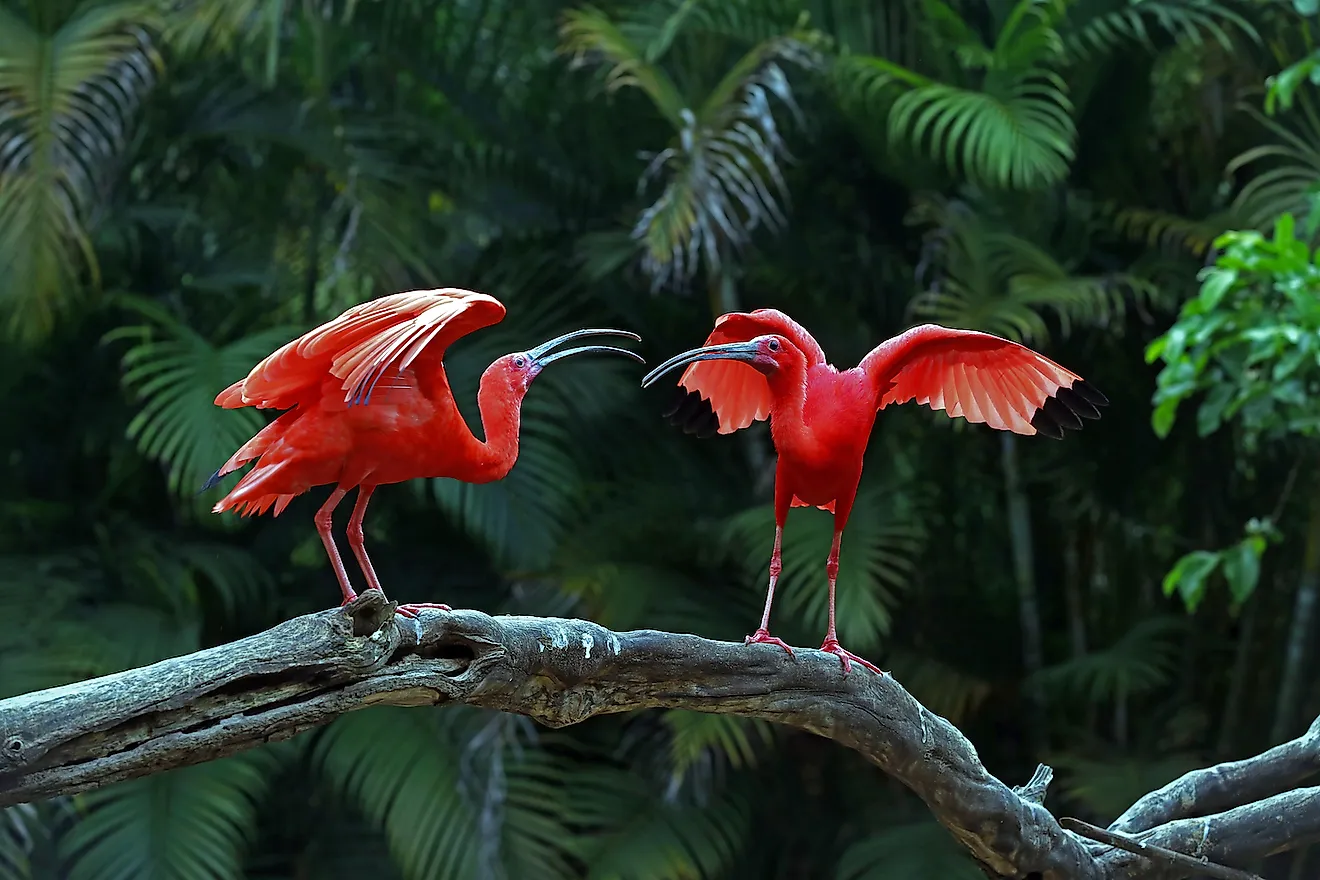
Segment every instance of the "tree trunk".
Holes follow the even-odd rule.
[[[1243,713],[1243,703],[1247,680],[1251,671],[1250,666],[1258,615],[1259,599],[1247,603],[1236,646],[1234,661],[1224,706],[1216,752],[1221,759],[1228,759],[1233,752],[1240,718]]]
[[[1306,656],[1320,587],[1320,490],[1313,480],[1310,496],[1303,569],[1297,592],[1285,650],[1285,656],[1279,696],[1271,737],[1273,742],[1282,742],[1296,717],[1303,683]]]
[[[1011,546],[1019,600],[1019,608],[1025,673],[1029,678],[1037,675],[1043,667],[1042,633],[1033,564],[1034,554],[1027,497],[1021,484],[1016,451],[1016,438],[1011,432],[1001,432],[1001,461],[1004,474]],[[1028,728],[1038,740],[1044,729],[1043,722],[1046,708],[1044,698],[1033,681],[1024,689],[1030,716]]]

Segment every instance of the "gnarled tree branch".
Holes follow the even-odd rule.
[[[646,630],[619,634],[582,620],[488,615],[473,611],[429,612],[414,622],[397,617],[380,592],[368,591],[347,607],[306,615],[239,641],[121,673],[0,701],[0,806],[79,791],[219,757],[307,730],[351,710],[379,704],[414,706],[460,702],[532,717],[552,727],[573,724],[597,715],[654,707],[682,708],[760,718],[807,730],[853,749],[907,785],[927,803],[936,817],[989,870],[1006,877],[1076,880],[1188,876],[1120,849],[1090,845],[1065,830],[1041,803],[1050,777],[1045,767],[1021,790],[1013,790],[984,769],[973,746],[953,725],[924,708],[892,678],[857,670],[845,677],[833,655],[802,649],[792,659],[777,649]],[[1141,839],[1157,846],[1237,864],[1292,843],[1285,833],[1262,817],[1278,806],[1271,799],[1210,819],[1183,819],[1156,827]],[[1292,791],[1287,815],[1320,818],[1315,790]]]

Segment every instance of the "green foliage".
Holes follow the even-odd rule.
[[[237,875],[255,832],[256,806],[269,781],[270,754],[244,754],[144,778],[79,796],[83,817],[62,842],[71,880],[125,880],[141,878],[219,880]]]
[[[1168,436],[1181,403],[1204,392],[1197,409],[1197,435],[1208,436],[1230,421],[1239,426],[1246,449],[1254,449],[1262,441],[1276,441],[1292,434],[1310,437],[1320,428],[1320,415],[1314,403],[1320,390],[1320,267],[1305,240],[1297,239],[1292,215],[1281,216],[1270,238],[1253,231],[1227,233],[1215,242],[1223,251],[1213,266],[1202,271],[1199,295],[1184,304],[1174,325],[1147,347],[1146,362],[1163,361],[1153,400],[1152,426],[1159,437]]]
[[[1165,576],[1162,586],[1165,596],[1176,593],[1182,598],[1189,612],[1195,612],[1204,598],[1213,575],[1219,571],[1228,587],[1233,610],[1240,609],[1255,591],[1259,582],[1262,557],[1270,541],[1279,539],[1279,532],[1270,522],[1253,519],[1246,524],[1246,536],[1239,542],[1219,551],[1197,550],[1189,553],[1180,558]]]
[[[835,0],[623,0],[593,7],[555,1],[0,2],[0,322],[15,345],[1,345],[0,599],[19,623],[0,629],[0,694],[18,693],[186,653],[338,601],[311,516],[327,488],[316,487],[279,518],[212,517],[194,490],[273,414],[215,408],[214,396],[284,341],[369,296],[451,284],[494,293],[509,307],[504,323],[456,342],[445,362],[458,407],[477,434],[476,385],[490,360],[580,326],[634,328],[651,364],[706,337],[713,313],[773,305],[805,324],[841,368],[917,319],[1026,339],[1101,389],[1114,405],[1066,443],[1011,437],[1031,521],[1016,529],[1006,519],[1000,434],[913,406],[886,409],[877,423],[858,500],[842,542],[838,622],[843,640],[967,732],[994,772],[1021,779],[1063,742],[1057,810],[1110,817],[1216,748],[1230,754],[1269,734],[1255,719],[1273,714],[1281,594],[1307,559],[1280,481],[1313,427],[1315,230],[1298,231],[1320,176],[1313,57],[1302,6],[1203,0],[840,3]],[[760,720],[669,710],[624,713],[552,733],[522,719],[454,707],[359,711],[290,745],[0,814],[0,874],[22,877],[483,878],[972,877],[975,869],[922,804],[831,743]],[[521,456],[507,480],[479,486],[429,479],[376,494],[365,528],[388,591],[501,613],[582,616],[619,629],[658,628],[738,641],[755,625],[765,596],[773,461],[766,426],[700,440],[663,425],[664,389],[639,390],[636,364],[584,357],[548,368],[525,399]],[[792,510],[772,628],[795,645],[818,645],[825,623],[829,513]],[[1152,438],[1143,415],[1152,379],[1141,355],[1226,229],[1226,248],[1164,340],[1160,391],[1201,407],[1206,426],[1261,431],[1268,456],[1180,431]],[[1044,671],[1023,675],[1017,581],[1008,548],[1033,537]],[[1029,731],[1016,709],[1022,690],[1043,684],[1053,711]],[[1234,619],[1248,595],[1258,611],[1253,630]],[[1267,83],[1264,110],[1233,103]],[[1174,602],[1197,608],[1196,626],[1169,612]],[[1266,675],[1232,703],[1226,686]]]
[[[914,149],[946,164],[952,172],[980,184],[1024,189],[1062,181],[1075,155],[1076,130],[1066,82],[1053,67],[1062,49],[1057,28],[1063,8],[1063,3],[1018,0],[992,41],[987,41],[951,6],[937,0],[929,0],[925,5],[939,49],[956,58],[962,74],[960,83],[941,82],[880,57],[844,55],[835,68],[841,91],[862,112],[872,112],[887,103],[888,138],[896,143],[906,140]]]
[[[859,840],[842,853],[836,875],[837,880],[885,880],[892,877],[901,877],[913,880],[979,880],[983,875],[980,869],[950,837],[946,829],[929,819],[903,824],[895,824]]]
[[[1079,698],[1096,704],[1153,693],[1170,682],[1177,665],[1177,637],[1185,627],[1184,619],[1170,616],[1160,616],[1142,619],[1108,647],[1046,668],[1038,676],[1040,685],[1057,696]]]
[[[791,65],[811,69],[818,65],[815,33],[798,28],[762,40],[738,57],[704,96],[686,95],[658,61],[667,53],[680,30],[700,30],[700,24],[710,21],[701,2],[684,2],[660,23],[644,11],[638,19],[616,25],[603,11],[589,6],[567,13],[562,30],[563,49],[581,62],[588,58],[608,64],[607,88],[635,87],[643,91],[676,134],[672,144],[652,156],[638,186],[645,186],[652,177],[666,173],[664,188],[656,200],[641,213],[631,233],[644,247],[642,266],[657,288],[672,277],[684,282],[703,264],[717,271],[731,250],[744,247],[757,227],[782,228],[786,220],[779,203],[788,195],[780,164],[787,152],[773,108],[773,99],[800,116],[785,69]]]
[[[216,394],[245,375],[251,367],[294,335],[286,328],[275,328],[243,337],[223,346],[215,345],[151,301],[135,298],[122,300],[127,307],[142,314],[151,323],[121,326],[105,336],[107,344],[127,339],[133,342],[124,353],[122,383],[143,406],[126,430],[144,455],[166,465],[170,489],[183,497],[195,495],[202,484],[243,443],[266,424],[261,413],[251,407],[227,411],[214,405]]]
[[[86,228],[108,173],[126,146],[142,98],[154,83],[158,58],[147,33],[154,21],[156,4],[150,0],[124,0],[82,5],[61,21],[31,21],[0,4],[0,127],[0,275],[24,282],[4,285],[0,300],[8,313],[4,328],[9,336],[29,340],[46,336],[79,296],[79,283],[86,274],[96,279],[99,266]]]

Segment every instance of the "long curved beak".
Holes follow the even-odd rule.
[[[755,341],[748,341],[701,347],[683,352],[670,358],[648,373],[642,380],[642,387],[648,387],[664,374],[673,370],[699,361],[720,359],[741,361],[751,363],[755,360],[759,352],[759,344]]]
[[[629,331],[605,328],[607,329],[585,329],[571,332],[555,338],[535,347],[527,352],[539,369],[556,360],[580,354],[593,353],[611,353],[624,355],[644,364],[644,359],[635,352],[617,347],[598,345],[581,346],[551,353],[551,350],[564,343],[590,336],[602,335],[623,337],[640,342],[640,336]]]

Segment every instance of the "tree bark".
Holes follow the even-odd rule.
[[[826,737],[859,753],[922,797],[937,819],[995,876],[1049,880],[1180,879],[1193,873],[1116,847],[1085,844],[1041,805],[1051,773],[1042,766],[1027,786],[1012,789],[986,771],[972,745],[953,725],[925,709],[891,677],[857,669],[845,676],[834,656],[803,648],[792,657],[771,646],[752,646],[647,630],[617,634],[588,621],[483,614],[475,611],[425,612],[416,621],[399,618],[379,591],[367,591],[348,606],[295,618],[254,636],[145,667],[0,701],[0,806],[73,793],[222,756],[294,735],[355,709],[384,704],[411,706],[463,703],[524,715],[556,728],[600,715],[656,707],[673,707],[767,719]],[[1287,790],[1288,783],[1313,770],[1320,727],[1319,719],[1307,736],[1228,770],[1213,768],[1179,790],[1177,782],[1138,803],[1143,844],[1235,866],[1320,836],[1320,788]]]
[[[1303,569],[1298,587],[1286,645],[1284,663],[1276,712],[1272,730],[1272,739],[1277,742],[1285,738],[1296,717],[1317,601],[1320,597],[1320,485],[1313,481],[1311,490]]]

